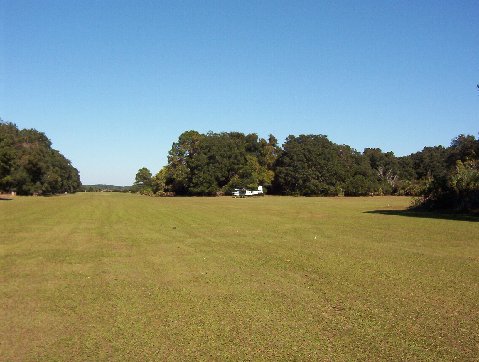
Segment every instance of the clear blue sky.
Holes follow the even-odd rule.
[[[138,1],[0,0],[0,117],[23,128],[35,128],[46,133],[53,143],[80,171],[83,183],[131,184],[138,169],[145,166],[156,172],[163,166],[172,143],[184,130],[254,132],[263,137],[273,134],[282,142],[288,134],[326,134],[335,143],[348,144],[361,151],[366,147],[378,147],[401,156],[417,151],[428,145],[449,144],[451,139],[461,133],[477,134],[479,130],[479,34],[479,5],[478,1],[213,1]]]

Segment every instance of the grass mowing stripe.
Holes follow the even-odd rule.
[[[356,198],[307,198],[267,197],[255,199],[209,198],[151,198],[125,194],[79,194],[50,198],[22,198],[0,203],[0,218],[3,222],[0,236],[1,272],[0,360],[138,360],[151,359],[184,360],[292,359],[307,360],[471,360],[477,357],[479,342],[479,224],[472,219],[468,221],[442,215],[425,218],[402,212],[409,202],[408,198],[392,197]]]

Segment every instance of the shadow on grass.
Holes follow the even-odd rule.
[[[479,215],[452,213],[433,211],[404,210],[374,210],[370,211],[366,211],[365,213],[386,215],[393,216],[400,216],[422,218],[440,219],[453,220],[474,222],[479,222]]]

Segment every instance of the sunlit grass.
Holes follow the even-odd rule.
[[[49,198],[21,198],[0,202],[1,233],[0,360],[263,360],[472,360],[479,355],[479,222],[459,219],[415,217],[395,212],[409,206],[410,199],[393,197],[357,198],[293,198],[267,197],[254,199],[212,198],[153,198],[124,194],[80,194]]]

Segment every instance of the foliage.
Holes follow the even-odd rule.
[[[151,185],[152,193],[156,196],[167,196],[171,195],[171,193],[167,184],[168,171],[167,167],[163,167],[151,180]]]
[[[364,157],[368,160],[369,164],[375,175],[375,180],[379,186],[381,193],[391,194],[397,190],[399,179],[399,161],[392,152],[383,153],[381,149],[377,148],[366,148],[363,153]]]
[[[280,149],[273,134],[266,140],[255,135],[236,132],[203,134],[192,130],[181,134],[169,152],[167,165],[153,178],[148,170],[142,169],[144,175],[134,184],[144,193],[162,196],[167,195],[222,195],[236,188],[255,188],[261,184],[272,194],[312,196],[318,195],[327,196],[403,195],[421,197],[421,205],[436,208],[441,205],[447,208],[466,209],[473,207],[476,193],[474,178],[479,151],[479,141],[472,135],[460,135],[453,140],[450,147],[437,146],[425,147],[420,151],[407,156],[397,157],[391,152],[384,152],[378,148],[367,148],[361,153],[346,145],[340,145],[330,141],[326,135],[289,135]]]
[[[224,133],[213,133],[201,134],[195,131],[187,131],[180,135],[178,141],[173,144],[168,157],[168,164],[161,175],[161,181],[158,185],[163,186],[163,190],[157,188],[156,192],[173,192],[178,195],[215,195],[229,192],[238,187],[256,187],[260,185],[269,186],[274,178],[273,167],[279,151],[276,139],[271,135],[268,141],[260,138],[255,134],[246,135],[238,132]]]
[[[152,174],[148,168],[144,167],[143,167],[138,170],[138,171],[135,177],[135,181],[133,186],[131,187],[132,191],[137,192],[148,195],[152,193]]]
[[[21,195],[43,194],[70,193],[77,191],[81,185],[79,173],[60,152],[51,148],[51,142],[45,134],[34,129],[18,129],[14,123],[7,123],[0,120],[0,191],[14,191]]]
[[[96,184],[94,185],[82,185],[81,190],[81,191],[88,192],[130,192],[132,187],[128,186],[107,185],[105,184]]]
[[[365,160],[358,152],[348,146],[334,144],[324,135],[301,135],[297,137],[293,136],[288,137],[283,147],[283,151],[276,162],[274,188],[277,193],[289,195],[303,195],[307,196],[320,195],[337,195],[343,193],[347,195],[364,195],[374,191],[375,183],[372,177],[372,172]]]
[[[479,212],[479,140],[476,140],[474,136],[468,136],[460,135],[452,141],[451,145],[448,149],[443,161],[445,165],[443,172],[430,178],[430,182],[422,193],[422,199],[418,206],[421,208],[434,209],[445,209],[470,212]]]

